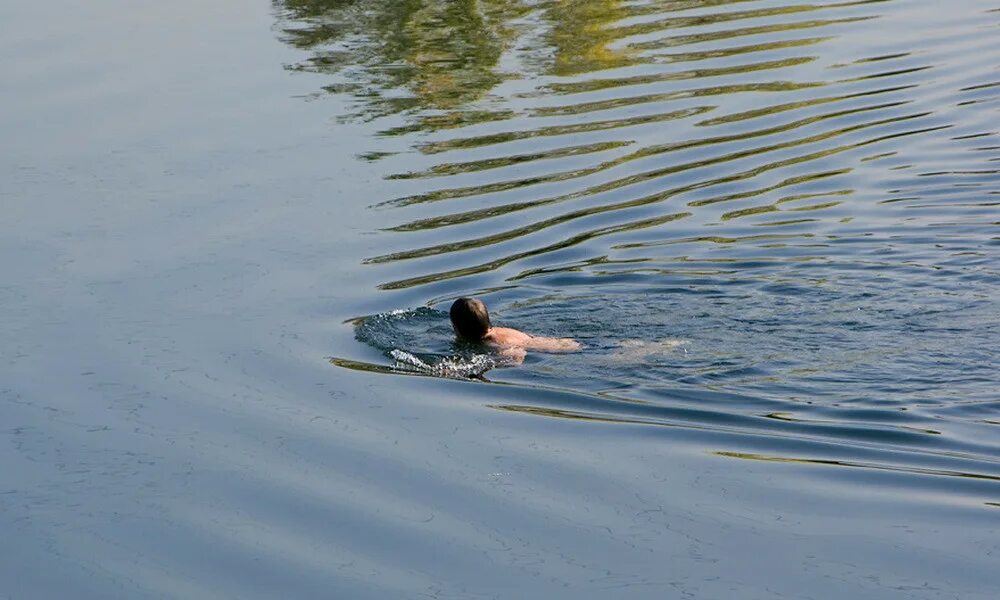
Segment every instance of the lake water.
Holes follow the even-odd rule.
[[[90,3],[10,3],[0,8],[3,106],[0,128],[0,598],[996,598],[1000,575],[1000,10],[995,2],[734,0],[397,2],[301,1],[142,4],[103,0]],[[484,298],[498,324],[581,340],[580,354],[529,354],[520,367],[454,342],[445,311],[463,294]]]

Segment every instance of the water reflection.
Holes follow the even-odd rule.
[[[639,56],[635,49],[611,46],[624,36],[614,25],[623,19],[648,13],[651,7],[624,2],[620,0],[597,0],[589,2],[553,2],[545,4],[540,18],[548,28],[544,38],[544,48],[551,49],[549,65],[541,60],[543,73],[559,76],[568,76],[591,73],[599,70],[632,65],[650,60]]]
[[[949,477],[957,477],[983,480],[993,482],[1000,482],[1000,477],[985,474],[943,470],[885,465],[847,461],[843,461],[809,458],[799,458],[761,455],[750,453],[718,451],[717,455],[748,460],[797,464],[807,464],[855,468],[892,471]]]
[[[456,109],[478,99],[504,78],[497,68],[500,57],[511,41],[514,31],[510,22],[526,13],[526,7],[520,2],[502,0],[437,2],[429,1],[283,0],[274,3],[282,18],[281,37],[287,44],[310,52],[309,58],[288,68],[329,75],[337,81],[323,88],[330,93],[350,93],[358,96],[361,116],[374,117],[408,109]]]
[[[730,436],[742,449],[726,457],[801,456],[775,449],[790,439],[816,450],[815,464],[901,469],[913,474],[985,473],[996,467],[980,405],[996,406],[996,315],[1000,278],[996,225],[1000,175],[995,110],[998,99],[996,32],[1000,16],[987,2],[963,1],[944,13],[936,3],[883,0],[824,2],[687,0],[667,2],[584,2],[312,2],[278,2],[283,39],[308,53],[296,68],[330,75],[329,93],[352,93],[365,117],[391,116],[374,124],[400,154],[378,154],[399,195],[368,200],[381,222],[377,246],[362,262],[408,305],[435,305],[458,294],[483,294],[523,325],[582,338],[591,350],[574,362],[543,358],[492,377],[539,394],[537,402],[492,402],[502,411],[607,424],[657,425]],[[653,352],[615,360],[616,342],[655,343],[674,338],[692,341],[681,353]],[[408,369],[337,358],[338,366],[398,373]],[[871,445],[871,460],[858,460],[856,444]],[[945,455],[954,459],[953,470],[929,466]],[[905,449],[912,459],[878,460]]]

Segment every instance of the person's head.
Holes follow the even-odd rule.
[[[477,299],[469,298],[460,298],[452,304],[450,311],[450,319],[455,331],[460,337],[472,341],[479,341],[485,337],[491,326],[488,312],[484,303]]]

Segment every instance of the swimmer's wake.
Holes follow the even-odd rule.
[[[399,349],[392,349],[389,354],[395,361],[393,368],[398,371],[409,371],[444,377],[463,378],[478,378],[491,369],[503,366],[508,366],[507,362],[488,355],[478,354],[467,357],[443,357],[433,363],[429,363],[410,353]]]
[[[473,347],[456,341],[447,320],[448,314],[425,307],[412,310],[398,310],[364,317],[354,320],[356,339],[379,351],[391,361],[387,364],[375,364],[333,357],[330,361],[339,366],[372,372],[419,375],[463,379],[481,379],[486,372],[496,368],[514,366],[516,362],[500,354],[479,352]]]

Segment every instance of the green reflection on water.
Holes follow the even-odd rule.
[[[627,42],[627,38],[657,32],[826,10],[887,1],[869,0],[821,5],[801,4],[736,11],[722,10],[708,14],[672,16],[621,26],[629,19],[701,9],[717,9],[748,0],[699,0],[663,3],[636,3],[619,0],[551,0],[543,3],[524,0],[452,0],[441,2],[426,0],[275,0],[280,39],[289,45],[308,52],[308,56],[286,68],[330,76],[334,80],[322,88],[329,93],[351,93],[357,101],[357,117],[373,118],[403,111],[437,110],[438,114],[416,116],[412,123],[384,131],[389,135],[444,129],[513,118],[516,112],[470,109],[469,105],[483,98],[504,79],[538,75],[564,77],[647,63],[695,62],[819,44],[830,37],[820,36],[758,42],[728,48],[659,54],[657,50],[704,42],[823,27],[873,18],[863,17],[799,20],[662,37],[642,42]],[[815,56],[797,56],[779,60],[627,78],[596,79],[546,86],[542,92],[570,93],[661,80],[689,79],[780,68],[812,61]],[[516,68],[505,68],[501,60],[518,43]]]
[[[354,116],[373,118],[403,113],[375,135],[403,137],[414,161],[404,163],[398,153],[365,153],[372,160],[394,156],[397,172],[386,174],[405,195],[371,202],[397,223],[379,223],[384,233],[419,234],[415,243],[391,234],[366,265],[449,256],[380,284],[381,289],[408,288],[495,270],[503,282],[550,271],[543,255],[582,244],[590,256],[616,261],[612,253],[641,251],[696,240],[732,245],[731,239],[776,246],[772,236],[725,229],[746,226],[784,228],[789,239],[827,241],[823,225],[848,224],[858,215],[854,201],[867,195],[860,181],[875,163],[889,177],[912,166],[896,160],[908,139],[954,128],[954,121],[924,98],[927,86],[947,75],[921,44],[868,39],[907,6],[891,0],[761,3],[744,0],[679,0],[668,2],[612,0],[351,1],[345,0],[275,0],[280,37],[306,55],[288,68],[328,75],[327,93],[349,93],[357,103]],[[979,68],[969,70],[952,90],[968,94],[957,107],[987,101],[974,95],[997,84],[973,79],[994,76]],[[890,189],[869,206],[925,207],[914,185]],[[974,191],[996,169],[963,167],[914,170],[916,177],[960,175],[980,179],[963,185]],[[701,235],[677,232],[695,221],[720,229]],[[991,136],[987,131],[962,132],[954,140]],[[971,198],[961,206],[988,207],[982,198]],[[531,257],[531,269],[506,266]],[[856,151],[882,145],[862,156]]]
[[[510,21],[522,15],[528,10],[522,2],[498,0],[471,0],[440,2],[415,0],[351,1],[347,0],[282,0],[274,3],[281,17],[281,37],[289,45],[312,52],[309,58],[288,68],[334,76],[337,82],[325,88],[330,92],[352,92],[361,100],[361,115],[372,117],[412,108],[454,109],[476,100],[504,78],[496,67],[502,53],[513,37]]]

